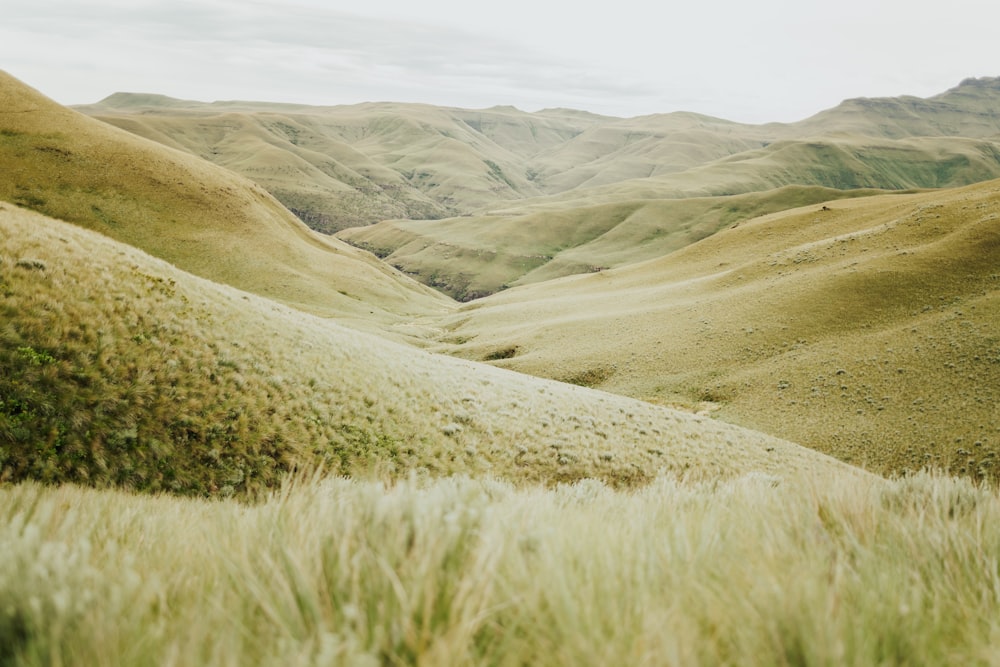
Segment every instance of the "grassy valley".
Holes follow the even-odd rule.
[[[357,246],[372,250],[400,269],[460,300],[480,297],[516,285],[619,266],[665,254],[712,234],[734,220],[836,198],[865,196],[877,191],[909,192],[916,189],[956,187],[1000,177],[1000,128],[990,109],[1000,99],[1000,88],[994,79],[971,80],[937,98],[855,99],[796,124],[745,126],[693,114],[673,114],[602,123],[531,159],[535,182],[549,194],[460,217],[439,221],[387,220],[373,226],[346,230],[337,236]]]
[[[537,375],[573,380],[653,401],[711,407],[715,416],[764,430],[884,473],[918,469],[929,464],[959,473],[995,477],[1000,438],[995,411],[1000,375],[997,334],[1000,245],[1000,184],[996,181],[945,192],[850,199],[773,214],[740,223],[664,257],[608,271],[516,288],[470,304],[443,322],[442,348],[470,358],[487,359],[500,350],[511,350],[498,364]]]
[[[386,103],[327,108],[245,102],[200,103],[144,94],[117,94],[74,112],[0,72],[0,545],[0,665],[521,665],[528,664],[993,665],[1000,628],[1000,422],[1000,213],[998,79],[973,79],[935,98],[853,99],[801,123],[748,126],[686,112],[619,120],[570,110],[458,109]]]
[[[533,182],[536,175],[523,164],[527,157],[578,134],[601,117],[555,111],[527,114],[506,107],[477,111],[402,104],[367,104],[334,108],[284,106],[239,102],[206,104],[145,95],[116,94],[97,104],[79,108],[108,123],[220,164],[259,183],[314,228],[330,233],[346,227],[365,225],[389,218],[441,218],[489,205],[543,194]]]
[[[382,257],[389,264],[460,301],[475,300],[513,286],[541,282],[568,275],[597,272],[662,256],[709,236],[735,222],[767,213],[840,198],[869,196],[883,192],[878,190],[841,190],[811,186],[788,186],[764,192],[729,196],[623,200],[612,203],[562,209],[554,207],[517,214],[474,216],[433,221],[393,220],[340,232],[337,237]]]
[[[120,93],[81,110],[122,128],[226,166],[256,181],[313,227],[374,252],[416,279],[462,301],[485,296],[510,286],[613,267],[661,255],[715,232],[731,220],[846,196],[960,186],[1000,177],[1000,122],[990,110],[1000,99],[1000,84],[988,79],[970,79],[934,98],[858,98],[794,124],[746,125],[684,111],[622,120],[554,109],[529,114],[509,107],[475,110],[383,103],[335,108],[239,102],[198,103],[149,95]]]

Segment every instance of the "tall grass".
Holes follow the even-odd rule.
[[[685,484],[667,476],[642,489],[622,493],[593,480],[547,489],[465,478],[379,483],[316,478],[292,483],[255,505],[23,485],[0,488],[0,663],[22,665],[78,664],[233,665],[690,665],[997,664],[995,647],[1000,638],[1000,497],[965,480],[925,475],[889,482],[858,478],[816,479],[800,482],[752,474],[726,483]]]

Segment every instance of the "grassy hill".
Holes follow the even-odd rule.
[[[363,321],[392,322],[417,314],[428,314],[448,309],[448,300],[346,244],[309,230],[263,189],[225,169],[104,124],[59,105],[6,74],[0,72],[0,172],[0,199],[97,231],[151,253],[197,275],[257,293],[312,312]]]
[[[183,272],[140,251],[88,230],[0,203],[0,368],[0,480],[30,479],[194,493],[239,493],[274,484],[289,470],[323,464],[332,472],[398,475],[417,469],[434,474],[487,473],[517,481],[568,481],[590,476],[620,485],[643,483],[664,470],[713,479],[751,471],[844,470],[846,466],[791,443],[622,397],[533,378],[479,364],[427,354]]]
[[[0,632],[0,664],[438,665],[608,664],[993,664],[1000,627],[1000,501],[995,491],[963,479],[923,473],[885,480],[811,449],[727,422],[754,426],[887,473],[934,466],[996,482],[1000,447],[1000,180],[943,192],[836,199],[840,192],[807,185],[724,197],[590,201],[560,213],[558,202],[534,202],[519,218],[480,215],[482,239],[458,220],[380,225],[370,243],[419,245],[418,224],[453,244],[455,276],[464,262],[488,280],[527,283],[459,307],[360,252],[307,230],[261,188],[189,154],[205,135],[159,137],[188,153],[144,141],[61,108],[0,74]],[[573,122],[580,136],[604,119],[561,109],[524,115],[499,108],[460,114],[465,124],[516,157],[553,150]],[[292,106],[219,103],[243,146],[302,170],[269,173],[293,181],[326,159],[286,149],[263,119],[301,112]],[[902,139],[929,155],[967,155],[950,173],[974,173],[982,137],[963,140]],[[392,207],[476,188],[435,182],[380,203]],[[119,108],[191,110],[192,103],[153,96],[115,96]],[[469,359],[437,355],[357,330],[358,326],[425,337],[422,344]],[[736,161],[765,162],[782,150],[827,163],[790,142]],[[601,256],[619,267],[547,281]],[[824,145],[855,169],[854,139]],[[614,134],[593,133],[593,161],[617,144]],[[989,96],[989,83],[977,80],[948,95]],[[395,178],[368,155],[365,178]],[[536,268],[517,265],[539,246],[549,255]],[[414,128],[400,122],[400,157]],[[449,143],[443,155],[471,155]],[[432,168],[450,174],[447,158]]]
[[[577,134],[602,117],[552,110],[530,115],[511,108],[464,110],[412,104],[374,103],[340,107],[311,107],[241,102],[204,104],[147,95],[121,93],[80,109],[108,123],[225,166],[259,183],[312,227],[328,233],[389,218],[440,218],[498,203],[542,194],[524,160]]]
[[[318,224],[325,215],[331,227],[365,224],[389,217],[414,218],[479,212],[525,198],[579,191],[639,179],[656,179],[782,142],[804,143],[819,138],[888,146],[901,139],[955,137],[993,142],[1000,134],[1000,123],[992,112],[1000,96],[998,79],[970,79],[944,94],[924,100],[910,97],[849,100],[837,107],[795,124],[747,125],[687,112],[622,119],[557,109],[528,113],[509,107],[474,110],[391,103],[330,107],[248,102],[199,103],[146,94],[120,93],[79,109],[131,131],[229,166],[257,181],[294,209],[312,199],[314,207],[300,210]],[[803,177],[799,185],[829,185]],[[884,182],[871,187],[898,187]]]
[[[595,272],[661,256],[702,239],[735,222],[766,213],[839,198],[869,196],[882,192],[877,190],[841,190],[817,187],[788,186],[765,192],[730,196],[624,200],[606,204],[561,209],[556,207],[510,215],[491,215],[454,218],[436,221],[390,220],[374,225],[343,230],[336,236],[356,246],[370,251],[402,271],[460,301],[474,300],[513,286],[544,281],[568,275]]]
[[[973,79],[938,97],[922,100],[915,98],[853,100],[797,124],[745,126],[693,114],[671,114],[600,123],[530,159],[535,184],[550,194],[491,208],[491,212],[435,221],[387,220],[370,227],[345,230],[337,236],[386,258],[392,265],[461,300],[484,296],[509,286],[612,267],[661,255],[715,232],[734,219],[835,198],[868,195],[874,190],[893,191],[955,187],[1000,177],[1000,126],[992,110],[1000,100],[1000,83],[992,79]]]
[[[516,288],[468,305],[442,322],[442,349],[533,374],[589,384],[633,396],[711,411],[715,416],[784,437],[886,474],[933,464],[957,473],[996,477],[1000,452],[1000,430],[995,407],[1000,399],[1000,349],[995,325],[1000,319],[1000,183],[995,181],[950,191],[844,200],[764,216],[732,227],[665,257],[617,269]]]
[[[920,136],[953,136],[996,139],[1000,134],[1000,116],[996,113],[997,97],[1000,92],[1000,76],[964,79],[959,85],[940,94],[926,99],[909,96],[893,98],[857,98],[847,100],[835,107],[796,124],[802,132],[813,133],[822,128],[828,131],[839,131],[843,133],[896,139]]]
[[[200,103],[144,94],[120,93],[80,109],[121,128],[223,165],[259,183],[311,226],[387,258],[390,264],[459,300],[483,297],[506,287],[617,266],[658,256],[715,232],[733,218],[878,190],[898,191],[959,186],[1000,177],[1000,123],[992,111],[1000,101],[1000,79],[968,79],[954,89],[928,99],[908,97],[851,100],[798,123],[747,125],[683,111],[621,120],[562,109],[528,113],[509,107],[475,110],[388,103],[330,107],[239,102]]]

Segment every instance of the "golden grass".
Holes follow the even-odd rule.
[[[0,478],[223,496],[237,494],[252,503],[141,496],[27,482],[0,486],[0,664],[90,664],[222,665],[825,664],[995,665],[1000,631],[1000,497],[966,480],[925,474],[886,481],[785,441],[717,421],[590,389],[594,386],[708,410],[888,471],[939,463],[956,472],[994,477],[998,437],[1000,186],[995,183],[947,193],[833,202],[745,222],[658,260],[508,291],[441,318],[445,302],[427,296],[368,258],[308,233],[259,190],[181,155],[85,122],[6,78],[0,78],[0,159],[11,176],[1,194],[24,207],[67,217],[78,227],[0,202]],[[320,313],[371,319],[399,333],[441,331],[441,348],[585,386],[559,384],[403,346],[190,274],[114,239],[129,241],[202,274]],[[527,127],[508,109],[465,119],[528,150]],[[453,142],[435,140],[436,174],[468,156]],[[325,285],[308,261],[342,255]],[[328,295],[346,283],[360,287],[354,307]],[[289,472],[316,469],[359,477],[351,480]],[[542,117],[596,122],[557,110]],[[219,248],[257,252],[231,261]],[[428,188],[473,191],[458,181]],[[186,106],[148,97],[141,104]]]
[[[663,258],[589,276],[578,276],[509,290],[469,305],[443,322],[442,349],[479,360],[500,349],[517,349],[516,355],[492,363],[542,376],[567,379],[595,369],[604,371],[601,388],[658,402],[716,408],[715,416],[784,437],[884,473],[936,465],[961,474],[996,476],[1000,437],[996,409],[1000,376],[998,273],[1000,262],[1000,184],[993,182],[952,191],[840,201],[767,216],[741,224]]]
[[[889,482],[860,478],[751,475],[720,483],[690,484],[664,476],[641,490],[618,493],[593,480],[549,489],[459,478],[391,485],[333,479],[299,480],[254,506],[26,485],[0,487],[0,662],[21,665],[81,664],[232,665],[790,665],[995,665],[1000,628],[1000,500],[994,492],[974,488],[968,481],[926,476]]]
[[[514,480],[555,482],[594,477],[622,486],[644,483],[664,469],[709,479],[752,471],[844,470],[848,467],[787,442],[633,400],[434,355],[368,335],[243,292],[198,279],[144,253],[87,230],[2,204],[0,208],[0,368],[0,480],[35,479],[207,494],[246,493],[275,483],[290,469],[321,465],[344,474],[375,470],[391,477],[419,468],[430,474],[487,473]]]
[[[0,72],[0,168],[6,176],[0,180],[0,198],[97,231],[151,253],[197,275],[276,299],[304,310],[367,322],[392,322],[411,315],[441,312],[451,307],[447,299],[347,245],[309,230],[265,191],[233,173],[193,157],[134,136],[60,106],[6,74]]]

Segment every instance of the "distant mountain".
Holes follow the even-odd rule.
[[[691,114],[671,114],[602,123],[531,159],[538,187],[559,193],[494,207],[490,214],[436,221],[385,221],[373,226],[342,231],[340,238],[375,252],[395,266],[458,299],[477,298],[510,286],[622,265],[649,258],[707,236],[738,218],[833,198],[861,196],[875,192],[954,187],[996,178],[1000,175],[1000,88],[997,79],[972,79],[938,97],[853,100],[797,124],[747,126]]]
[[[220,164],[257,181],[312,227],[328,233],[389,218],[439,218],[466,212],[497,202],[508,202],[544,193],[532,180],[536,176],[524,163],[528,157],[571,138],[602,117],[556,111],[528,114],[509,108],[473,111],[408,104],[366,104],[347,107],[319,108],[250,103],[192,103],[156,96],[119,93],[81,110],[118,127]]]
[[[1000,136],[1000,77],[968,78],[956,87],[938,95],[926,99],[910,96],[891,98],[858,98],[846,100],[835,108],[820,113],[795,125],[799,131],[829,133],[838,131],[850,134],[892,139],[935,136],[964,137],[997,140]]]

